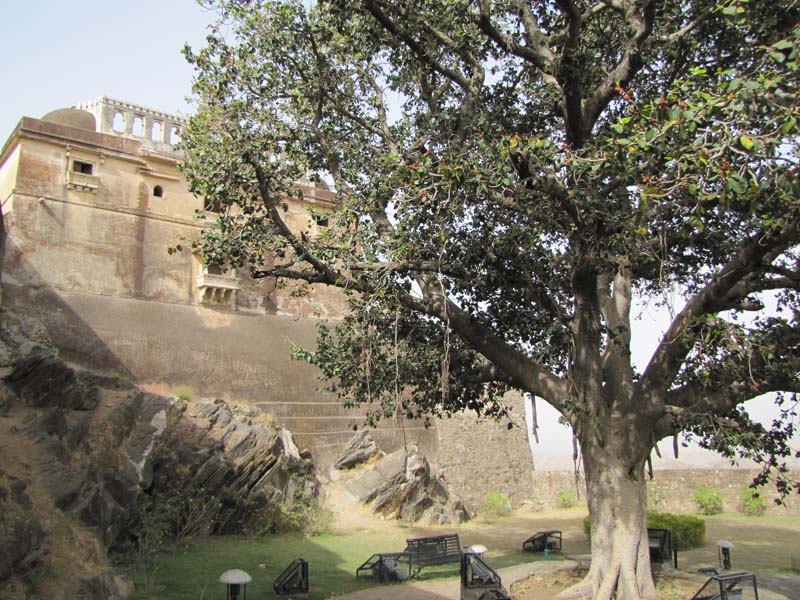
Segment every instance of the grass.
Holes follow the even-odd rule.
[[[797,544],[797,539],[800,532],[800,519],[795,515],[766,515],[759,517],[751,517],[737,513],[723,513],[705,518],[707,531],[705,547],[683,553],[678,557],[681,568],[691,564],[694,568],[719,566],[716,543],[720,538],[732,541],[735,545],[731,552],[733,570],[800,573],[800,549]]]
[[[489,548],[486,560],[497,569],[542,559],[542,555],[522,552],[521,543],[536,531],[547,529],[562,529],[564,533],[564,553],[568,555],[587,554],[590,548],[582,527],[583,508],[546,512],[517,511],[493,523],[478,520],[456,527],[429,527],[404,525],[394,522],[376,522],[374,527],[312,537],[282,536],[265,538],[229,537],[200,540],[172,554],[162,555],[154,572],[144,573],[128,570],[127,575],[135,581],[133,600],[208,600],[224,597],[224,587],[216,581],[221,573],[232,568],[244,569],[254,578],[248,586],[248,597],[267,599],[275,598],[271,583],[294,558],[303,557],[308,561],[311,590],[310,600],[319,600],[376,586],[369,578],[355,579],[355,569],[373,553],[403,550],[406,538],[458,532],[462,545],[483,544]],[[797,573],[800,557],[796,540],[800,532],[800,520],[796,516],[774,515],[753,518],[735,512],[706,517],[707,529],[706,543],[702,548],[680,553],[680,567],[690,571],[718,564],[715,541],[727,538],[736,544],[732,556],[734,570]],[[423,579],[458,576],[458,564],[423,569]],[[550,560],[558,560],[561,555],[553,555]]]
[[[134,582],[133,600],[151,600],[167,598],[171,600],[191,600],[217,598],[225,587],[216,581],[221,573],[232,568],[243,569],[254,578],[247,588],[248,596],[265,599],[276,598],[271,583],[294,558],[301,557],[309,561],[310,600],[317,600],[376,586],[375,582],[365,577],[355,578],[355,569],[374,553],[403,550],[406,538],[435,534],[442,532],[398,526],[362,530],[341,534],[326,534],[314,537],[282,536],[259,538],[230,536],[200,540],[171,554],[163,554],[153,571],[146,573],[128,568],[126,573]],[[487,554],[492,566],[499,568],[541,559],[541,555],[526,553],[520,549],[496,547]],[[420,575],[426,579],[458,576],[459,564],[425,568]],[[462,543],[478,543],[484,539],[478,526],[474,535],[464,537]]]

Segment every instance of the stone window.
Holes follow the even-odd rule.
[[[95,164],[86,160],[71,158],[69,168],[66,174],[66,182],[69,189],[85,192],[96,192],[99,187],[100,180],[95,171]]]
[[[157,185],[153,187],[153,195],[156,197],[162,198],[164,194],[163,186]]]
[[[180,131],[178,127],[171,127],[169,135],[169,143],[174,145],[180,142]]]
[[[125,130],[125,117],[123,113],[119,112],[115,112],[112,123],[112,130],[116,132],[123,133]]]
[[[135,136],[140,137],[144,137],[144,119],[140,116],[135,116],[133,120],[132,133]]]
[[[93,175],[94,165],[91,163],[78,160],[73,160],[72,165],[72,169],[74,172],[81,173],[87,175]]]
[[[163,125],[159,122],[154,122],[152,126],[151,133],[151,140],[154,141],[159,142],[163,141]]]
[[[319,228],[327,228],[329,225],[329,218],[327,214],[318,214],[314,216],[314,220],[316,224]]]
[[[204,208],[206,211],[214,213],[222,213],[222,204],[218,201],[214,201],[212,202],[208,202]]]

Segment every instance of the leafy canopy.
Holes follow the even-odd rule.
[[[706,445],[733,456],[735,445],[774,468],[789,454],[798,385],[798,306],[800,221],[798,172],[798,6],[794,1],[630,0],[330,0],[325,2],[217,0],[220,18],[202,50],[186,54],[197,70],[195,88],[200,108],[184,138],[185,170],[192,192],[225,209],[195,247],[206,262],[250,267],[254,276],[337,286],[349,294],[350,312],[331,329],[322,327],[316,352],[303,352],[349,403],[371,403],[376,417],[397,412],[420,417],[466,408],[489,414],[502,414],[501,395],[511,387],[540,396],[563,414],[583,442],[601,436],[602,427],[630,427],[646,454],[657,440],[683,430],[693,431]],[[630,362],[631,306],[678,292],[683,302],[645,370],[637,373]],[[323,232],[291,230],[280,208],[287,197],[304,198],[296,182],[306,176],[332,187],[337,203]],[[780,392],[786,417],[767,430],[750,422],[740,403],[766,392]],[[765,295],[777,298],[777,312],[764,311]]]

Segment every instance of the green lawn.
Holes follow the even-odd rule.
[[[537,531],[545,529],[562,529],[564,533],[564,553],[573,555],[589,553],[589,546],[582,527],[583,509],[544,512],[514,511],[512,515],[487,522],[475,521],[456,527],[425,527],[382,522],[372,528],[314,537],[282,536],[265,538],[239,537],[211,538],[197,541],[190,546],[161,556],[156,569],[148,573],[128,571],[135,584],[133,600],[215,600],[224,598],[224,587],[216,581],[221,573],[232,568],[244,569],[254,578],[248,589],[248,597],[263,599],[275,598],[271,583],[294,558],[303,557],[308,561],[311,590],[310,599],[317,600],[374,586],[369,578],[355,579],[355,569],[373,553],[399,551],[405,547],[405,538],[458,532],[463,546],[482,544],[490,548],[486,558],[493,567],[498,568],[542,559],[542,555],[522,552],[521,542]],[[716,540],[727,539],[737,544],[732,553],[734,569],[749,571],[789,571],[800,568],[800,551],[796,541],[800,535],[800,520],[796,516],[772,515],[761,517],[746,517],[733,512],[706,518],[707,528],[706,544],[702,548],[681,553],[679,560],[681,568],[693,571],[700,567],[717,565]],[[423,578],[458,576],[458,564],[423,569]]]
[[[335,594],[355,591],[377,585],[368,578],[355,578],[355,569],[375,552],[402,551],[406,538],[435,533],[399,527],[374,531],[361,531],[339,535],[329,534],[306,538],[299,536],[281,536],[257,539],[248,537],[207,538],[180,549],[174,554],[168,553],[160,556],[156,568],[148,573],[128,571],[135,584],[133,600],[153,600],[157,599],[191,600],[224,598],[224,586],[216,580],[226,569],[237,568],[247,571],[254,579],[247,589],[249,597],[265,599],[276,597],[272,590],[272,582],[293,559],[301,556],[309,562],[310,600],[327,598]],[[489,559],[495,569],[536,559],[541,557],[510,548],[499,548],[489,553]],[[422,570],[423,578],[458,576],[459,565],[453,564]]]

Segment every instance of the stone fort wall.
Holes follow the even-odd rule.
[[[520,395],[510,393],[506,400],[510,417],[497,421],[490,419],[477,419],[473,413],[460,413],[441,420],[437,426],[439,434],[439,465],[444,471],[450,489],[460,496],[471,510],[479,509],[484,502],[487,492],[500,492],[509,497],[515,506],[530,497],[535,474],[533,460],[527,434],[523,401]]]
[[[655,470],[653,480],[647,481],[649,506],[651,510],[668,512],[691,513],[697,512],[697,506],[693,499],[693,493],[699,486],[708,486],[720,492],[723,498],[723,511],[728,512],[736,512],[739,506],[739,495],[742,490],[748,487],[758,471],[754,469],[737,469],[733,468],[711,469],[696,469],[683,469]],[[576,489],[575,473],[565,471],[538,471],[533,474],[530,498],[536,508],[547,509],[554,508],[557,494],[561,491],[580,491],[581,502],[585,502],[585,491],[582,474],[579,474],[579,484]],[[783,506],[776,505],[774,501],[777,497],[773,487],[767,485],[760,492],[764,494],[768,513],[778,515],[783,514],[800,515],[800,497],[795,493],[787,498]],[[793,471],[792,476],[796,481],[800,476],[800,471]]]

